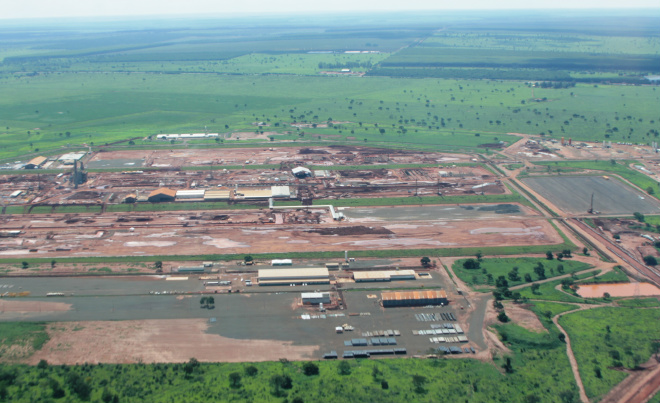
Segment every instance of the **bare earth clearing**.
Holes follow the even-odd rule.
[[[146,320],[122,321],[56,322],[48,325],[49,340],[40,351],[31,356],[28,363],[33,365],[44,359],[52,364],[113,363],[134,363],[138,362],[153,363],[185,362],[193,357],[203,362],[242,362],[273,361],[286,356],[289,360],[298,360],[311,359],[318,346],[293,346],[291,342],[268,340],[239,340],[206,333],[207,325],[206,319],[177,319],[175,320]]]

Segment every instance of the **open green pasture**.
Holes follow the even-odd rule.
[[[540,262],[543,266],[545,278],[550,278],[585,270],[592,267],[588,264],[568,259],[560,261],[555,259],[549,260],[542,258],[484,258],[480,263],[480,269],[466,269],[463,265],[466,259],[456,260],[452,267],[455,274],[463,281],[467,284],[477,288],[484,288],[484,286],[495,286],[495,282],[500,275],[506,278],[509,287],[518,285],[528,283],[525,279],[526,273],[531,276],[532,281],[542,280],[534,269]],[[518,276],[510,276],[514,267],[518,268]],[[559,253],[561,250],[548,249]],[[560,272],[558,268],[559,264],[563,267]]]
[[[437,32],[424,40],[424,46],[431,47],[443,47],[465,49],[493,49],[513,51],[525,51],[564,52],[599,54],[625,54],[660,55],[660,38],[656,37],[601,35],[593,35],[575,33],[527,32],[502,30],[498,32],[458,31],[445,31]]]
[[[656,298],[637,298],[635,299],[622,299],[616,301],[617,305],[624,307],[632,307],[630,308],[639,307],[660,307],[660,301]]]
[[[384,67],[479,67],[502,68],[543,68],[563,70],[595,70],[616,71],[629,70],[641,72],[655,71],[660,61],[660,55],[629,55],[596,54],[569,52],[491,49],[457,48],[423,46],[407,48],[393,55],[380,64]]]
[[[647,361],[651,355],[651,341],[657,340],[657,336],[660,332],[660,309],[638,309],[618,307],[603,307],[569,314],[560,318],[560,323],[568,332],[587,395],[595,402],[615,385],[626,377],[626,373],[615,369],[619,367],[632,368]]]
[[[254,123],[262,121],[269,125],[257,130],[288,133],[299,141],[327,139],[337,142],[350,140],[371,143],[453,149],[479,149],[480,145],[516,141],[508,132],[538,133],[588,140],[604,139],[607,130],[612,130],[609,138],[614,141],[649,141],[655,137],[646,137],[660,118],[653,107],[660,99],[652,87],[598,86],[581,85],[565,89],[534,89],[534,99],[547,99],[542,102],[530,101],[532,90],[523,83],[514,82],[396,79],[377,77],[355,77],[272,75],[238,76],[198,74],[175,75],[138,73],[65,73],[41,73],[35,76],[5,76],[0,79],[3,91],[0,95],[0,158],[12,158],[17,155],[53,150],[69,144],[97,146],[112,142],[164,133],[212,132],[227,133],[256,130]],[[291,127],[295,122],[318,126],[306,128]],[[329,119],[333,127],[322,127]],[[282,137],[274,136],[275,143]]]
[[[48,336],[45,330],[45,324],[33,322],[0,322],[0,361],[9,362],[24,358],[33,352],[40,349],[48,340]]]
[[[569,291],[557,290],[556,287],[560,285],[562,280],[555,280],[539,284],[539,289],[535,292],[533,292],[531,286],[520,288],[515,291],[519,292],[522,298],[526,298],[532,300],[557,301],[571,303],[591,303],[591,300],[582,298]],[[573,278],[576,280],[588,278],[592,277],[600,272],[600,270],[578,274]]]

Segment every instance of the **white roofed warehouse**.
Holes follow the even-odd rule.
[[[260,286],[270,285],[311,284],[330,284],[328,268],[302,268],[298,269],[290,268],[285,269],[260,269],[258,272],[258,282]]]
[[[301,293],[302,304],[307,305],[314,305],[322,303],[324,304],[328,304],[331,302],[330,293],[328,292],[307,292],[305,293]]]

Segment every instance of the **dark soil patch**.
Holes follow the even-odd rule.
[[[380,227],[376,228],[361,226],[353,226],[351,227],[345,227],[325,228],[309,230],[308,232],[317,233],[321,235],[336,235],[340,236],[357,235],[388,235],[393,234],[393,232],[385,228]]]

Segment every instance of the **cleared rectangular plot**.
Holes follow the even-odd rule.
[[[551,176],[547,177],[534,177],[522,179],[526,184],[543,197],[565,212],[580,214],[588,211],[590,207],[592,192],[594,196],[593,209],[604,214],[630,214],[634,212],[649,214],[660,212],[660,205],[657,200],[626,185],[617,179],[600,176]]]

